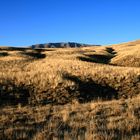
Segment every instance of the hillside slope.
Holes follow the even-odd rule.
[[[0,105],[1,109],[0,118],[0,139],[47,139],[78,139],[113,140],[122,140],[126,139],[135,140],[140,140],[140,111],[140,52],[140,41],[136,41],[134,42],[126,43],[115,45],[98,47],[68,48],[55,48],[33,49],[29,48],[25,49],[15,48],[0,48]]]
[[[140,40],[132,42],[129,43],[126,43],[118,45],[115,45],[111,47],[115,48],[118,54],[113,60],[112,58],[112,63],[113,63],[120,66],[135,67],[140,67],[140,50],[139,52],[140,48]]]

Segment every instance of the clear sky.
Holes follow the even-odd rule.
[[[0,46],[4,45],[15,46],[26,46],[39,43],[58,42],[66,42],[71,41],[83,43],[94,44],[99,44],[104,45],[130,41],[140,39],[140,0],[0,0]]]

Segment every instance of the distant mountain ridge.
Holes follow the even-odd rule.
[[[62,42],[58,43],[52,43],[38,44],[30,46],[30,47],[34,49],[37,48],[75,48],[84,47],[89,46],[87,47],[92,46],[101,46],[99,45],[91,45],[79,43],[72,42],[68,42],[64,43],[65,42]]]

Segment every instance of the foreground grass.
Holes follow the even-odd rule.
[[[46,49],[40,50],[5,48],[1,48],[0,53],[0,106],[1,110],[0,115],[0,139],[50,139],[76,139],[115,140],[125,139],[128,140],[136,140],[140,139],[140,123],[139,119],[140,115],[140,67],[139,69],[140,63],[139,59],[140,57],[140,46],[137,41],[129,43],[103,47],[97,47],[70,49]]]
[[[140,113],[139,110],[140,108],[139,97],[137,98],[124,100],[116,101],[115,100],[102,102],[100,101],[92,102],[85,104],[80,104],[76,102],[71,103],[63,106],[62,105],[54,106],[51,105],[43,106],[30,107],[26,106],[24,107],[16,106],[12,108],[8,107],[1,109],[1,115],[0,119],[1,127],[1,139],[42,139],[40,140],[49,139],[86,139],[90,140],[95,139],[105,139],[109,140],[116,139],[131,139],[138,140],[140,137],[139,132],[140,128],[139,123],[139,117]]]

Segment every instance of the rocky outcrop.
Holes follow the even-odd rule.
[[[32,45],[31,48],[76,48],[90,46],[92,45],[78,43],[70,42],[66,43],[52,43],[40,44]]]

